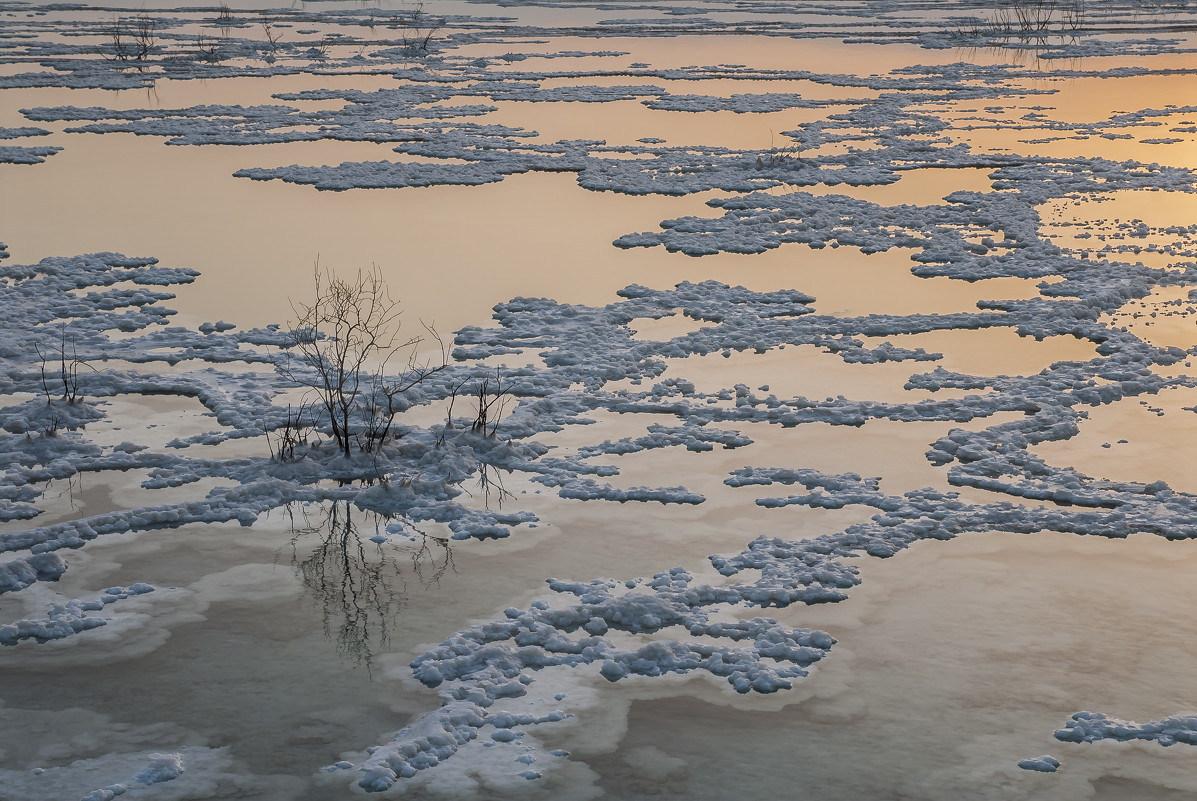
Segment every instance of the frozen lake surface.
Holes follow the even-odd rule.
[[[728,799],[1176,799],[1197,792],[1196,626],[1183,611],[1197,596],[1197,368],[1197,106],[1186,105],[1197,66],[1196,9],[1129,2],[611,2],[604,0],[246,3],[231,6],[0,3],[0,801],[138,799]],[[356,301],[328,315],[338,286]]]

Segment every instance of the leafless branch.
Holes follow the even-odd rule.
[[[401,312],[376,265],[349,278],[320,268],[318,260],[314,270],[315,298],[311,304],[292,303],[298,320],[291,330],[292,345],[302,364],[309,370],[303,375],[285,365],[280,368],[287,377],[314,388],[340,451],[348,458],[354,442],[362,452],[374,452],[390,438],[395,417],[405,406],[403,395],[448,365],[448,353],[443,341],[432,326],[422,323],[425,333],[404,339],[399,336]],[[429,337],[438,344],[438,358],[421,361],[417,349]],[[407,354],[405,369],[396,376],[387,376],[387,364],[401,354]]]

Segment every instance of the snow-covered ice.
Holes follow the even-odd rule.
[[[75,254],[25,223],[0,231],[0,673],[24,688],[37,670],[50,672],[34,700],[0,691],[7,732],[30,728],[32,741],[0,736],[1,783],[26,797],[344,797],[388,790],[422,797],[618,797],[672,791],[687,783],[687,766],[720,757],[717,734],[700,757],[673,741],[639,742],[652,728],[638,708],[708,703],[750,726],[745,745],[768,755],[771,729],[802,723],[854,738],[855,723],[878,719],[880,771],[823,780],[835,796],[1081,798],[1104,780],[1152,781],[1140,751],[1106,749],[1108,769],[1077,749],[1099,740],[1193,742],[1194,723],[1183,712],[1162,718],[1146,692],[1092,700],[1093,676],[1051,677],[1057,630],[1069,626],[1046,602],[1026,632],[1003,628],[1046,665],[1008,731],[983,733],[950,709],[957,752],[901,763],[887,703],[935,710],[934,693],[852,703],[853,672],[891,644],[857,609],[1011,589],[1032,574],[1005,536],[1058,568],[1047,595],[1061,587],[1113,604],[1122,591],[1088,581],[1118,574],[1102,545],[1078,546],[1075,569],[1054,550],[1061,536],[1088,535],[1127,545],[1166,582],[1196,535],[1197,494],[1144,445],[1150,429],[1126,410],[1137,404],[1164,422],[1150,435],[1182,454],[1197,429],[1194,227],[1168,208],[1189,202],[1197,183],[1186,149],[1197,140],[1197,110],[1180,97],[1133,92],[1124,106],[1077,117],[1075,86],[1172,80],[1171,91],[1195,73],[1191,9],[1144,12],[1137,3],[1040,5],[1037,30],[1023,30],[1005,4],[448,2],[403,8],[173,9],[165,12],[12,4],[0,8],[0,230],[27,207],[65,231],[75,227],[69,198],[46,201],[104,142],[122,142],[145,160],[121,169],[136,178],[220,152],[223,172],[202,198],[251,196],[298,208],[336,194],[351,204],[419,204],[436,193],[519,198],[521,182],[554,174],[566,192],[607,197],[630,210],[600,244],[604,260],[635,267],[589,297],[542,297],[535,280],[477,299],[482,310],[456,331],[444,331],[450,364],[395,396],[373,383],[355,401],[349,446],[305,390],[323,378],[295,356],[311,340],[285,320],[240,322],[217,299],[199,317],[177,311],[210,276],[137,247],[156,225],[131,216]],[[239,739],[203,719],[221,705],[221,672],[179,667],[225,634],[289,682],[235,678],[232,698],[261,695],[245,718],[286,741]],[[475,240],[480,268],[500,274],[560,234],[526,214],[519,231],[526,253],[489,250],[484,210],[455,213],[453,239]],[[104,692],[135,687],[140,670],[187,677],[177,724],[161,688],[116,725]],[[860,312],[801,284],[815,271],[848,299],[852,253],[894,274]],[[402,293],[406,323],[415,323],[421,291],[451,298],[481,291],[447,265],[416,265]],[[943,641],[932,623],[907,649],[934,653],[945,683],[968,680],[965,646]],[[542,110],[599,109],[583,136],[555,137]],[[1075,712],[1052,745],[1068,750],[1028,758],[1050,744],[1047,712],[1106,707],[1148,723]],[[169,215],[167,238],[222,237],[215,224]],[[272,292],[302,305],[311,275],[289,267]],[[222,254],[228,276],[273,268],[247,262],[234,240]],[[1116,612],[1167,630],[1148,599]],[[1183,698],[1183,660],[1167,653],[1165,677]],[[1170,761],[1157,786],[1197,791]],[[379,262],[422,233],[396,227]],[[940,572],[934,549],[975,548]],[[923,305],[888,296],[891,285],[931,296]],[[1122,642],[1103,658],[1112,672],[1136,645]],[[395,426],[379,438],[372,427],[385,405]],[[367,690],[329,665],[363,668]],[[51,748],[57,724],[75,745]]]

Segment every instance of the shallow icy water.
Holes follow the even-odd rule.
[[[799,783],[826,798],[1120,798],[1172,799],[1170,791],[1191,792],[1195,754],[1190,749],[1141,746],[1127,749],[1107,743],[1063,748],[1047,734],[1079,703],[1127,715],[1185,707],[1193,690],[1185,642],[1188,623],[1175,617],[1173,602],[1189,594],[1193,547],[1140,537],[1119,541],[1052,535],[981,534],[944,544],[923,544],[904,556],[904,570],[863,564],[866,579],[849,603],[805,610],[802,622],[845,632],[843,658],[820,665],[807,693],[779,711],[744,711],[693,681],[672,697],[632,701],[627,735],[616,750],[592,762],[611,797],[721,798],[736,792],[778,797]],[[1054,753],[1072,768],[1066,776],[1028,775],[1014,764],[1031,753]],[[712,769],[703,736],[716,728],[723,735],[719,770]],[[1110,778],[1119,778],[1106,793],[1094,795],[1094,789]],[[756,773],[735,767],[762,763],[772,769]]]
[[[1114,4],[1039,43],[995,29],[996,10],[740,3],[643,8],[438,2],[422,8],[316,3],[290,10],[243,3],[223,28],[215,10],[173,9],[149,58],[125,60],[99,24],[134,12],[3,7],[0,22],[17,43],[0,54],[1,449],[8,466],[0,487],[0,799],[201,798],[671,798],[1168,799],[1197,791],[1185,604],[1195,536],[1194,378],[1193,110],[1180,106],[1197,65],[1174,21]],[[391,438],[342,458],[291,360],[316,264],[348,273],[375,264],[401,306],[404,336],[435,322],[453,362],[410,391]],[[313,416],[305,436],[282,451],[293,408]],[[1018,763],[1050,753],[1061,764],[1053,774]],[[208,30],[223,50],[200,59]]]

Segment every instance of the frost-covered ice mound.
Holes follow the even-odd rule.
[[[1018,763],[1019,767],[1025,770],[1049,773],[1055,772],[1060,766],[1060,761],[1049,755],[1044,755],[1039,757],[1029,758],[1022,760]]]

